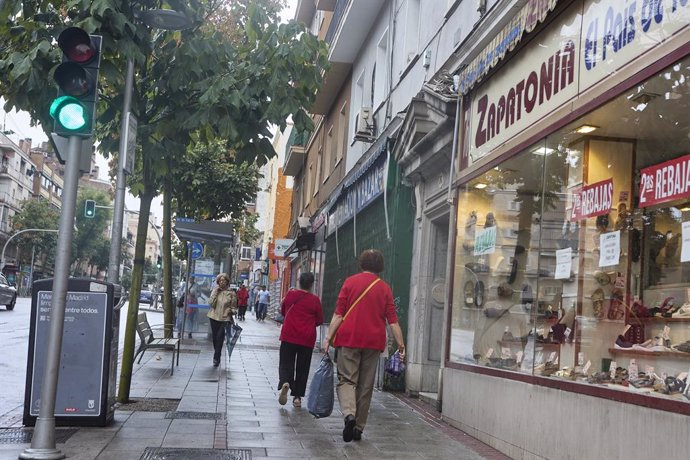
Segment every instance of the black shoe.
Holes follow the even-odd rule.
[[[354,435],[354,430],[356,423],[355,417],[350,414],[345,419],[344,423],[345,425],[343,431],[343,438],[344,442],[352,442]]]
[[[353,433],[353,440],[356,441],[360,441],[362,437],[362,431],[356,428],[354,428]]]
[[[192,332],[188,333],[188,338],[191,339],[192,337],[192,333],[190,333]]]
[[[220,363],[220,360],[218,359],[214,359],[213,361],[213,365],[214,367],[218,367]]]

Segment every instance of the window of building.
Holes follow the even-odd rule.
[[[313,195],[315,198],[318,193],[321,181],[321,177],[322,161],[323,152],[322,149],[317,157],[317,164],[314,173],[315,177],[314,178],[314,184]]]
[[[407,0],[405,22],[406,26],[405,30],[404,47],[405,56],[404,57],[404,65],[412,61],[419,53],[420,15],[420,0]]]
[[[340,133],[340,138],[337,143],[335,162],[336,165],[341,161],[347,149],[348,140],[347,135],[348,131],[347,114],[347,103],[344,103],[339,113],[338,130],[339,135]]]
[[[354,109],[352,115],[352,123],[351,125],[353,128],[350,138],[354,136],[356,128],[358,117],[358,112],[365,106],[364,101],[364,91],[365,73],[364,69],[360,74],[356,81],[353,93]]]
[[[686,114],[690,99],[690,69],[690,57],[629,90],[466,183],[459,191],[450,355],[451,361],[564,380],[674,399],[690,404],[681,394],[690,361],[690,244],[686,241],[690,230],[690,158],[686,144],[690,121]]]
[[[380,39],[377,45],[376,56],[376,61],[372,78],[372,104],[373,108],[377,107],[384,101],[387,94],[388,72],[387,70],[390,57],[388,55],[388,30],[386,30]]]
[[[325,150],[323,153],[323,174],[322,172],[323,181],[324,183],[328,179],[333,168],[332,159],[335,156],[333,150],[338,148],[336,141],[334,144],[334,138],[333,134],[335,126],[331,125],[328,130],[326,138],[326,143]]]
[[[310,163],[308,169],[306,186],[304,192],[304,203],[305,208],[307,206],[310,200],[311,196],[311,192],[313,189],[313,182],[314,176],[313,163]]]
[[[252,256],[252,249],[251,247],[243,246],[241,249],[241,254],[240,259],[243,260],[251,260]]]

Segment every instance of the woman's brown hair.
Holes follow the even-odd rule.
[[[379,274],[384,271],[384,259],[383,255],[381,251],[376,249],[368,249],[363,251],[360,255],[358,259],[360,269],[364,271],[368,271]]]

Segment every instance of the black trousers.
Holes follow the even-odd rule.
[[[313,347],[308,347],[283,341],[281,342],[279,362],[279,381],[278,390],[286,382],[290,385],[292,397],[303,397],[305,394],[313,350]]]
[[[218,361],[220,360],[223,347],[225,340],[225,328],[226,322],[217,321],[213,319],[209,318],[212,334],[212,338],[214,349],[214,361]]]
[[[244,320],[247,309],[247,305],[243,305],[245,306],[238,306],[238,318]]]

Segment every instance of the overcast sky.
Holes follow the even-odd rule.
[[[18,144],[20,139],[30,138],[34,147],[38,146],[43,142],[49,141],[47,137],[40,126],[31,126],[31,122],[29,114],[25,112],[6,112],[0,108],[0,115],[2,118],[0,121],[0,131],[5,131],[10,130],[15,133],[8,136],[11,140]],[[160,197],[153,200],[151,212],[155,217],[156,223],[161,223],[163,213],[161,201]],[[108,166],[107,161],[102,155],[97,154],[96,161],[100,169],[100,179],[108,180]],[[284,21],[294,18],[295,10],[299,0],[288,0],[288,5],[281,16]],[[125,206],[129,209],[139,210],[139,199],[127,193]],[[5,100],[0,97],[0,107],[4,106]]]

